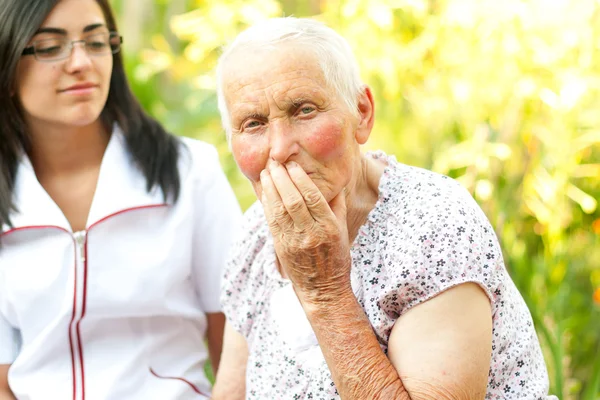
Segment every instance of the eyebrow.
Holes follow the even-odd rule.
[[[311,103],[319,107],[323,107],[329,100],[321,93],[315,93],[312,95],[307,95],[303,94],[292,98],[288,98],[284,100],[282,104],[286,107],[298,108],[306,103]]]
[[[255,111],[244,111],[233,115],[232,121],[237,125],[241,124],[244,121],[248,119],[262,119],[266,118],[266,115],[262,113]]]
[[[294,97],[296,98],[289,99],[285,102],[296,107],[297,107],[301,105],[307,101],[308,100],[304,97]]]
[[[307,96],[301,96],[303,97],[298,97],[291,99],[292,100],[288,103],[290,104],[294,107],[299,107],[305,103],[309,102],[313,102],[314,103],[318,101],[314,98],[310,98]]]
[[[39,29],[38,29],[34,35],[34,36],[39,34],[46,33],[58,34],[66,36],[69,33],[64,29],[60,28],[48,27],[43,27]],[[103,27],[105,27],[105,24],[99,23],[95,24],[92,24],[87,26],[83,28],[83,33],[86,33],[97,29]]]

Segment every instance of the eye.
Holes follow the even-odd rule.
[[[39,47],[35,50],[41,55],[48,56],[60,54],[62,50],[63,46],[53,46],[49,47]]]
[[[92,49],[97,49],[101,50],[107,47],[108,45],[108,43],[100,41],[90,41],[89,43],[88,41],[88,46]]]
[[[262,124],[260,121],[256,120],[249,120],[242,125],[243,130],[249,129],[249,130],[260,127]]]
[[[105,34],[101,34],[97,35],[93,35],[85,39],[87,49],[92,52],[101,53],[105,52],[108,48],[110,44],[109,39],[109,35]]]
[[[61,40],[42,40],[34,43],[34,48],[37,56],[42,58],[53,57],[60,55],[65,50],[66,46],[65,42]]]
[[[316,111],[316,107],[314,105],[310,104],[302,104],[297,107],[295,112],[297,116],[309,116],[315,112]]]

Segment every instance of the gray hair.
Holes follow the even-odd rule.
[[[324,24],[315,20],[304,18],[286,17],[268,19],[250,27],[238,35],[232,43],[224,49],[223,53],[220,57],[216,68],[218,106],[224,130],[229,138],[231,133],[231,121],[223,90],[224,69],[228,59],[234,54],[244,52],[250,53],[258,48],[273,47],[287,43],[299,45],[313,52],[319,61],[327,85],[334,90],[347,107],[353,114],[358,115],[358,97],[364,86],[360,77],[358,64],[349,44],[342,36]]]

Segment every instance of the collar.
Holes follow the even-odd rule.
[[[104,218],[128,209],[159,205],[164,204],[161,188],[154,188],[149,194],[146,189],[146,181],[145,177],[131,158],[126,146],[125,137],[119,126],[115,124],[109,142],[102,160],[96,189],[86,225],[86,229]],[[14,229],[29,227],[52,226],[59,227],[71,232],[71,227],[61,210],[47,193],[38,181],[28,156],[24,153],[18,166],[13,197],[18,211],[11,214],[11,219]],[[7,231],[8,227],[3,227],[2,231]]]

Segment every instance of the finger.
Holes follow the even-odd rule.
[[[279,194],[276,189],[269,172],[267,170],[263,170],[260,175],[262,190],[261,201],[269,227],[274,237],[280,234],[282,230],[282,226],[289,225],[293,222],[287,212],[281,201]]]
[[[346,193],[346,189],[344,188],[341,192],[336,195],[329,203],[329,205],[338,222],[345,226],[347,223],[347,216]]]
[[[295,223],[297,227],[301,229],[310,226],[310,224],[314,223],[314,219],[309,210],[302,195],[296,186],[292,181],[286,169],[280,164],[274,161],[269,167],[272,180],[278,192],[282,202],[288,213]]]
[[[302,195],[304,203],[315,220],[331,217],[332,215],[332,211],[325,198],[318,188],[306,173],[301,166],[294,162],[290,162],[285,165],[292,181],[300,194]]]

